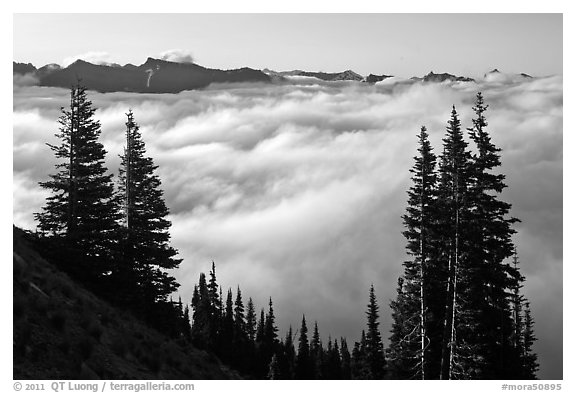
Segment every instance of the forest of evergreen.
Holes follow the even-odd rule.
[[[61,143],[50,147],[59,161],[54,174],[39,185],[51,192],[42,211],[34,215],[38,225],[35,235],[45,257],[113,305],[132,313],[167,336],[181,339],[216,355],[246,378],[267,379],[535,379],[539,366],[533,347],[535,339],[529,302],[522,293],[524,278],[519,269],[519,260],[513,240],[515,218],[510,216],[511,205],[500,198],[505,185],[505,176],[499,172],[501,150],[492,142],[485,113],[488,108],[481,93],[477,93],[473,119],[466,136],[454,106],[448,121],[441,153],[436,156],[423,126],[417,136],[419,145],[412,169],[406,212],[403,217],[407,254],[402,275],[398,279],[397,296],[390,304],[393,322],[388,345],[384,343],[379,325],[380,309],[373,285],[368,288],[365,328],[359,334],[360,340],[349,345],[345,337],[322,338],[316,321],[310,336],[311,320],[304,315],[299,326],[288,328],[285,337],[279,337],[272,298],[268,299],[268,308],[256,310],[251,296],[246,303],[240,288],[223,290],[216,277],[216,265],[213,261],[209,274],[201,273],[190,301],[174,301],[171,295],[181,286],[169,272],[182,262],[170,242],[170,223],[156,164],[148,154],[133,112],[128,109],[125,132],[126,140],[116,181],[105,165],[106,150],[100,141],[101,127],[85,88],[79,83],[71,88],[70,108],[62,108],[57,136]]]

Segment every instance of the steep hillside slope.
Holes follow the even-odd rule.
[[[21,229],[13,228],[13,317],[14,321],[13,342],[13,379],[226,379],[238,377],[235,373],[223,366],[217,358],[210,354],[195,348],[185,341],[172,340],[145,325],[128,313],[115,309],[75,282],[41,257],[34,249],[34,243]]]

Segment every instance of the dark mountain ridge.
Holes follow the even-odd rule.
[[[88,89],[103,92],[115,92],[122,91],[144,93],[176,93],[186,90],[191,90],[203,88],[213,83],[258,82],[270,82],[270,77],[259,70],[244,68],[229,70],[210,69],[191,63],[176,63],[158,59],[148,58],[146,62],[139,66],[129,64],[121,66],[115,64],[107,65],[100,65],[78,60],[64,68],[54,65],[45,66],[37,70],[31,65],[13,62],[13,74],[19,74],[30,73],[37,77],[41,86],[70,88],[79,78]]]
[[[258,70],[246,67],[230,70],[210,69],[194,63],[178,63],[149,57],[144,63],[138,66],[130,63],[125,65],[113,64],[94,64],[82,60],[78,60],[64,68],[56,64],[49,64],[37,69],[33,64],[13,62],[13,74],[30,74],[37,79],[40,86],[68,88],[80,79],[88,89],[103,92],[172,93],[205,88],[212,83],[239,83],[243,82],[284,83],[287,77],[294,76],[314,77],[326,82],[339,81],[355,81],[373,84],[393,76],[370,74],[365,77],[351,70],[330,73],[296,70],[280,72],[268,69]],[[454,82],[476,82],[473,78],[445,73],[431,72],[421,77],[413,77],[406,81],[417,82],[440,83],[447,81]],[[520,76],[527,78],[533,78],[523,72]],[[488,74],[499,73],[496,68]]]
[[[374,83],[379,82],[386,79],[393,77],[392,75],[381,75],[369,74],[365,79],[366,82],[369,83]]]
[[[431,72],[421,78],[411,78],[414,80],[418,80],[426,82],[440,83],[445,81],[449,81],[454,82],[454,81],[463,82],[474,82],[476,81],[472,78],[460,76],[456,76],[452,74],[448,73],[443,73],[437,74],[431,71]]]

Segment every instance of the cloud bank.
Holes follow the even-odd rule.
[[[374,283],[381,310],[383,338],[389,337],[390,319],[389,302],[395,296],[396,282],[406,256],[401,217],[406,206],[406,191],[410,185],[409,171],[417,148],[416,136],[422,124],[427,126],[437,155],[441,150],[441,142],[453,103],[457,108],[464,127],[470,126],[475,92],[482,91],[489,106],[487,117],[494,142],[502,149],[503,168],[509,186],[502,197],[513,204],[512,214],[521,219],[515,239],[526,281],[525,292],[532,303],[542,378],[562,378],[562,77],[552,78],[433,84],[386,83],[374,85],[351,83],[312,83],[277,85],[250,84],[213,86],[205,90],[162,95],[116,93],[106,94],[90,93],[103,129],[102,140],[108,152],[108,166],[116,173],[123,142],[124,112],[132,108],[150,154],[158,165],[167,204],[171,211],[173,244],[185,260],[175,274],[181,285],[182,298],[189,301],[200,271],[208,271],[211,259],[216,262],[218,279],[225,289],[239,284],[245,297],[252,296],[257,307],[265,307],[269,295],[273,297],[280,330],[298,326],[304,312],[309,320],[317,320],[323,337],[347,336],[350,344],[364,327],[369,284]],[[13,189],[15,225],[34,229],[32,213],[39,211],[46,195],[36,184],[53,171],[54,157],[44,142],[54,143],[59,108],[69,102],[67,90],[21,86],[14,89],[14,168]]]
[[[191,52],[186,50],[178,49],[174,49],[165,51],[160,54],[161,59],[163,60],[180,63],[194,63],[194,58]]]
[[[62,67],[66,67],[78,60],[83,60],[90,63],[100,65],[113,65],[110,54],[106,52],[98,51],[91,51],[83,54],[67,57],[62,61]]]

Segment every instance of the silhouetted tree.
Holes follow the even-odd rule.
[[[467,267],[465,257],[466,244],[465,231],[465,213],[469,207],[467,195],[467,186],[469,182],[471,158],[461,128],[461,124],[454,105],[443,142],[443,152],[440,157],[439,174],[439,202],[437,207],[441,212],[440,229],[442,249],[441,254],[442,260],[447,261],[448,273],[446,291],[446,303],[444,319],[444,328],[441,359],[441,379],[455,379],[454,371],[456,349],[462,352],[469,346],[462,340],[457,343],[457,334],[458,326],[464,327],[476,319],[471,315],[466,315],[466,322],[463,315],[458,315],[460,311],[473,312],[473,309],[468,309],[462,304],[457,302],[463,299],[457,295],[466,284],[458,281],[469,278],[464,272]],[[471,354],[471,349],[466,354]]]
[[[269,309],[265,321],[264,339],[270,346],[274,346],[278,339],[277,334],[278,328],[276,327],[273,306],[273,302],[270,296],[269,303]]]
[[[57,243],[58,260],[64,259],[70,264],[64,268],[85,279],[94,280],[110,272],[113,246],[117,240],[118,227],[117,222],[118,218],[113,191],[112,174],[106,174],[105,159],[106,152],[99,140],[101,133],[100,122],[94,119],[95,109],[87,98],[86,89],[78,83],[70,89],[70,110],[61,109],[61,115],[59,119],[60,129],[56,136],[62,141],[59,146],[48,144],[60,162],[56,165],[58,173],[50,175],[50,180],[40,183],[41,187],[51,192],[41,212],[34,215],[38,223],[39,233],[50,238]]]
[[[341,362],[341,371],[342,379],[347,379],[347,380],[352,378],[351,369],[351,357],[346,340],[345,338],[341,338],[340,352]]]
[[[254,342],[256,335],[256,316],[253,301],[250,296],[247,307],[246,322],[246,331],[248,338],[250,342]]]
[[[413,183],[408,192],[408,205],[406,213],[403,218],[406,229],[403,233],[407,240],[407,247],[408,253],[413,259],[404,262],[405,269],[403,279],[399,281],[399,288],[396,300],[391,303],[393,314],[393,324],[391,340],[389,351],[390,355],[391,367],[394,377],[402,379],[425,379],[426,357],[429,340],[427,336],[427,302],[428,292],[431,288],[427,281],[428,262],[433,252],[434,246],[434,211],[436,200],[436,192],[437,180],[435,168],[436,158],[432,150],[425,127],[422,127],[419,136],[419,155],[414,158],[415,162],[414,166],[411,170]]]
[[[385,369],[385,360],[383,346],[379,330],[379,317],[378,308],[373,285],[371,285],[369,299],[368,308],[366,312],[367,318],[367,331],[365,341],[366,342],[365,347],[366,359],[371,375],[371,379],[381,379],[384,377]]]
[[[121,240],[122,262],[126,267],[120,270],[130,269],[134,276],[138,288],[136,298],[141,299],[149,312],[149,306],[159,301],[166,301],[168,295],[177,289],[179,285],[174,278],[168,274],[167,270],[177,268],[182,259],[175,259],[177,251],[169,245],[170,236],[169,231],[171,224],[166,218],[169,212],[164,202],[160,179],[155,173],[158,167],[153,163],[153,159],[146,155],[146,148],[133,114],[131,110],[127,113],[126,132],[126,139],[127,143],[124,153],[121,157],[118,198],[121,202],[120,210],[124,211],[124,222],[123,235]]]
[[[523,341],[522,363],[523,369],[523,379],[537,379],[536,374],[539,369],[537,358],[537,356],[533,351],[532,347],[536,339],[533,328],[534,322],[531,313],[529,302],[524,302],[524,318]]]
[[[244,313],[244,307],[240,288],[238,285],[236,297],[234,304],[234,330],[232,343],[233,347],[232,356],[232,363],[239,369],[245,371],[249,369],[247,362],[249,347],[248,337],[246,331],[246,323]]]
[[[367,358],[367,352],[366,337],[365,330],[362,330],[361,337],[360,341],[355,343],[352,353],[351,367],[352,375],[352,379],[373,379],[370,368]]]
[[[325,379],[335,380],[342,379],[342,366],[340,356],[340,352],[336,339],[332,344],[332,340],[329,336],[328,344],[324,358],[324,370]]]
[[[281,379],[294,379],[295,375],[296,352],[294,347],[292,326],[290,326],[285,338],[284,342],[281,343],[279,348],[277,352],[279,358],[280,372]]]
[[[230,362],[230,360],[234,351],[233,344],[234,324],[233,297],[231,288],[227,293],[224,316],[222,322],[221,342],[221,346],[220,350],[224,359]]]
[[[311,343],[310,344],[310,356],[311,360],[312,374],[314,379],[322,379],[324,378],[322,366],[324,356],[324,352],[320,338],[318,326],[317,322],[315,321],[314,329]]]
[[[213,349],[214,344],[211,340],[211,318],[210,314],[211,310],[210,299],[205,274],[200,272],[199,283],[195,288],[192,300],[193,319],[192,328],[192,338],[193,342],[197,347],[205,349]]]
[[[514,248],[511,237],[515,232],[511,226],[519,219],[507,217],[512,205],[499,199],[499,195],[506,186],[504,182],[505,176],[496,172],[501,165],[499,148],[494,145],[486,128],[488,124],[484,115],[487,108],[481,93],[477,93],[474,109],[476,117],[472,119],[473,127],[467,129],[477,151],[472,156],[468,193],[469,202],[465,220],[468,224],[466,239],[468,239],[466,265],[462,295],[462,304],[475,311],[465,310],[464,315],[471,316],[461,329],[460,335],[471,349],[469,354],[462,360],[457,359],[464,376],[472,378],[491,379],[512,378],[510,365],[518,364],[517,352],[509,339],[514,333],[514,323],[509,304],[509,292],[515,290],[523,279],[518,270],[508,264],[506,259],[514,254]]]
[[[312,371],[310,355],[310,349],[307,335],[308,331],[306,323],[305,317],[303,314],[302,322],[300,330],[300,334],[298,342],[298,352],[296,360],[295,377],[297,379],[309,379],[313,378]]]

